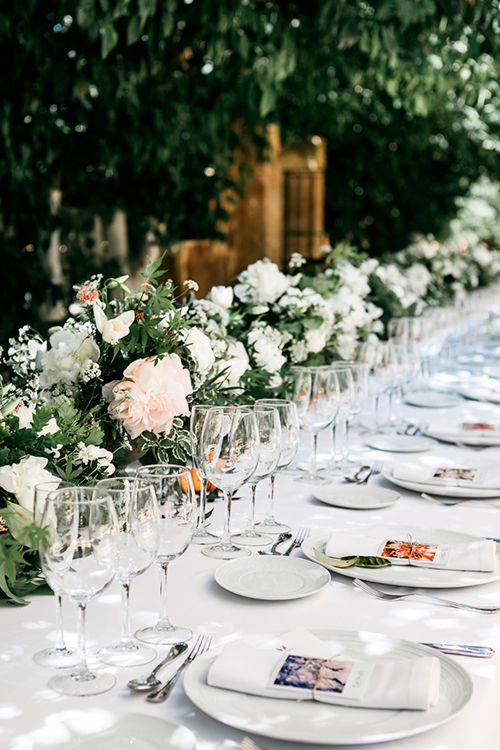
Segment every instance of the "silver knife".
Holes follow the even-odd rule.
[[[428,646],[450,655],[484,658],[490,658],[495,654],[495,650],[490,647],[459,644],[443,643],[424,643],[422,644]]]

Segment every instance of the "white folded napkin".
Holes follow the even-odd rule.
[[[470,465],[470,458],[460,463],[449,459],[439,460],[432,464],[422,462],[402,463],[395,464],[392,468],[392,475],[395,479],[422,484],[434,484],[438,486],[448,486],[483,489],[498,489],[500,495],[500,472],[496,468],[478,461],[475,465]]]
[[[497,440],[500,438],[500,422],[490,419],[485,419],[474,417],[465,417],[459,421],[444,419],[436,419],[429,422],[424,430],[430,435],[436,435],[446,437],[460,441],[467,442],[467,439],[482,440],[487,441],[492,439]],[[480,428],[482,424],[485,428]]]
[[[488,540],[482,540],[449,544],[437,542],[433,542],[430,533],[425,540],[411,537],[411,535],[399,529],[395,532],[390,530],[383,537],[371,538],[361,534],[353,534],[345,532],[336,532],[331,535],[325,550],[326,555],[336,558],[354,555],[367,556],[382,556],[395,565],[407,565],[440,569],[485,572],[495,571],[497,563],[495,542]],[[402,556],[411,554],[411,558]],[[394,545],[398,541],[401,545]]]
[[[436,657],[419,657],[412,659],[382,660],[375,657],[356,660],[348,655],[340,654],[306,630],[299,630],[283,635],[276,644],[257,647],[241,640],[228,644],[210,665],[207,677],[208,685],[264,697],[297,700],[316,700],[320,702],[356,707],[387,709],[427,709],[439,701],[440,663]],[[276,678],[282,684],[275,684]]]

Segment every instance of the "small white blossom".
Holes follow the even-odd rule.
[[[184,284],[188,290],[196,292],[199,291],[199,286],[197,282],[193,280],[187,280],[183,282],[185,283]]]

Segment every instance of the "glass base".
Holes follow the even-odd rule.
[[[125,667],[142,665],[150,662],[157,657],[157,652],[154,648],[140,644],[132,641],[127,643],[119,643],[100,649],[97,654],[98,658],[104,663],[114,666],[121,666]]]
[[[322,475],[319,473],[304,473],[304,474],[296,478],[295,477],[295,481],[302,484],[324,484],[327,480],[324,475]]]
[[[78,655],[76,651],[66,648],[48,648],[37,652],[33,656],[33,660],[37,665],[53,669],[65,669],[76,666],[78,663]]]
[[[270,519],[265,519],[257,524],[256,525],[256,529],[260,532],[264,532],[270,534],[277,534],[284,533],[290,531],[291,527],[289,525],[281,523],[277,521],[273,518],[268,518]]]
[[[194,533],[192,537],[192,544],[202,545],[211,544],[213,545],[220,537],[210,532],[203,528],[201,528]]]
[[[157,645],[170,645],[183,642],[192,638],[193,634],[191,630],[187,628],[173,626],[167,627],[163,627],[155,625],[137,630],[135,636],[138,640],[147,643]]]
[[[74,673],[57,675],[52,677],[48,682],[48,686],[52,689],[61,694],[71,696],[87,696],[94,695],[106,692],[112,689],[116,683],[116,678],[112,675],[108,673],[98,673],[86,672],[84,676],[76,672]]]
[[[255,527],[233,535],[231,535],[231,540],[238,545],[251,546],[264,546],[272,543],[273,539],[258,532]]]
[[[251,555],[250,550],[240,548],[240,547],[230,544],[219,544],[211,547],[205,547],[201,550],[204,555],[215,559],[228,560]]]

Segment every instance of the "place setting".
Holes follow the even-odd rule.
[[[382,472],[382,476],[391,483],[403,488],[412,490],[416,492],[467,499],[484,499],[500,497],[500,481],[494,460],[490,462],[484,453],[470,452],[459,459],[452,459],[448,457],[435,457],[420,460],[385,463]]]

